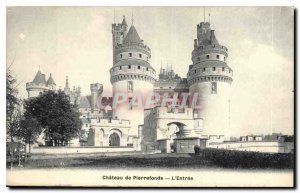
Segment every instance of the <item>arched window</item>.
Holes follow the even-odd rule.
[[[109,138],[109,146],[120,146],[120,138],[118,134],[114,132],[114,133],[111,134]]]

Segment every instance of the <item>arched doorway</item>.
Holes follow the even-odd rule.
[[[169,148],[170,148],[170,152],[176,152],[176,147],[177,149],[176,145],[177,146],[175,142],[175,139],[178,138],[182,137],[182,130],[184,126],[187,126],[183,123],[179,122],[171,122],[167,124],[168,129],[167,127],[166,137],[169,139],[170,139],[170,147],[166,147]]]
[[[110,135],[109,140],[109,146],[120,146],[120,139],[119,135],[115,132],[114,132]]]
[[[187,126],[183,123],[179,122],[171,122],[167,124],[168,129],[167,129],[169,136],[167,137],[171,138],[182,137],[182,130],[184,126]]]
[[[99,144],[97,145],[102,146],[103,146],[104,130],[101,128],[99,134]]]

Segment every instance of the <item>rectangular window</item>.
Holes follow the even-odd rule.
[[[217,94],[217,83],[215,82],[211,82],[211,94]]]
[[[206,55],[206,59],[209,59],[209,55]]]
[[[140,69],[140,66],[138,66],[138,69]]]
[[[133,92],[133,82],[131,81],[129,81],[127,86],[128,88],[127,87],[128,92]]]
[[[202,72],[205,72],[206,69],[204,68],[203,67]]]
[[[220,59],[220,56],[218,55],[215,57],[218,59]]]
[[[132,57],[132,53],[129,53],[129,57]]]
[[[122,58],[122,54],[120,54],[120,58]]]
[[[133,103],[132,98],[129,98],[128,101],[128,109],[131,110],[133,109]]]
[[[142,58],[142,54],[139,54],[139,58]]]
[[[129,65],[128,68],[131,69],[131,65]]]
[[[121,71],[122,67],[122,66],[120,66],[119,68]]]
[[[146,71],[148,71],[148,67],[147,66]]]
[[[222,67],[222,71],[225,71],[225,69],[226,68]]]
[[[226,61],[226,57],[224,57],[224,61]]]
[[[213,71],[217,70],[216,69],[216,67],[213,67]]]

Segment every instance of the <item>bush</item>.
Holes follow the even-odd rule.
[[[294,158],[293,154],[277,153],[267,153],[253,152],[239,151],[219,149],[211,149],[207,148],[202,150],[203,156],[210,161],[219,166],[227,168],[275,168],[280,169],[293,168],[294,164]]]
[[[200,153],[200,146],[199,145],[195,145],[194,148],[195,155],[199,155]]]

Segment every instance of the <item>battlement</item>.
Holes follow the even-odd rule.
[[[111,126],[119,128],[122,127],[130,127],[130,120],[118,119],[108,118],[104,118],[96,117],[98,118],[91,119],[91,125],[95,126],[99,126],[104,125],[107,127]]]
[[[146,45],[142,43],[136,44],[138,43],[125,43],[121,44],[117,44],[115,47],[115,54],[120,54],[120,53],[134,50],[135,51],[139,51],[143,53],[148,55],[150,58],[151,54],[151,49]]]
[[[114,23],[112,25],[112,29],[118,30],[122,29],[123,25],[119,23],[118,24]]]
[[[215,45],[200,45],[192,51],[192,57],[194,57],[205,54],[216,53],[222,54],[226,56],[227,58],[228,56],[228,48],[226,46],[214,44]]]
[[[103,91],[103,85],[99,83],[93,83],[91,84],[90,85],[90,90],[93,91]]]
[[[198,27],[196,28],[210,28],[210,23],[208,22],[202,22],[196,26]]]

